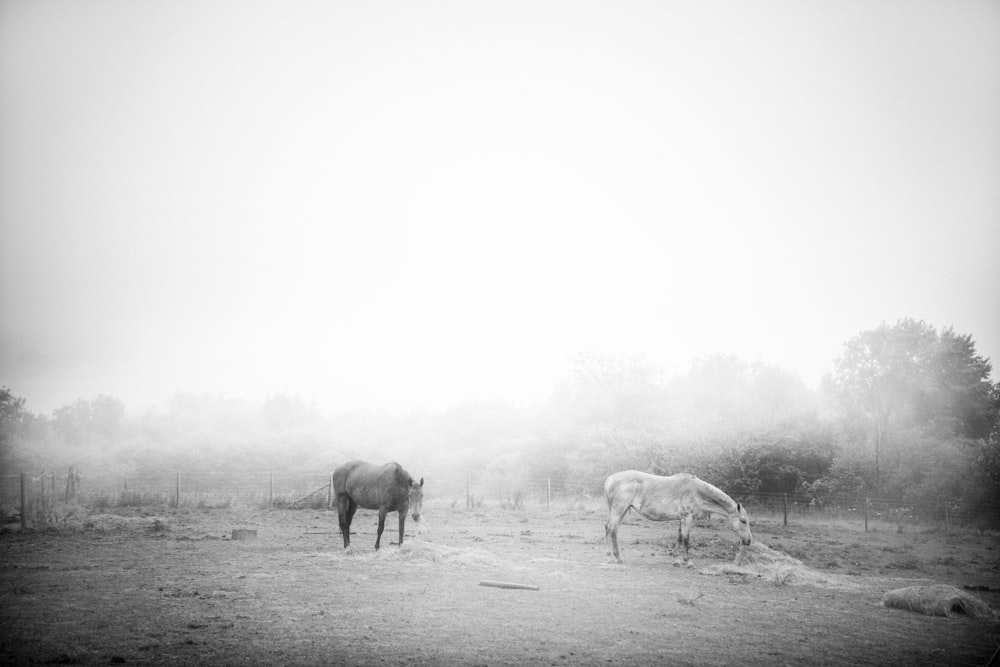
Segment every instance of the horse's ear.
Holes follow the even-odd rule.
[[[743,509],[741,504],[738,501],[737,506],[737,510],[738,512],[742,512]]]
[[[424,483],[424,478],[421,478],[420,481],[419,486],[422,487]]]

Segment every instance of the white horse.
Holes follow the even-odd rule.
[[[610,537],[615,559],[621,563],[617,535],[619,524],[630,509],[634,509],[642,516],[653,521],[679,520],[678,545],[683,547],[683,562],[688,562],[689,535],[695,516],[705,511],[723,516],[728,519],[729,526],[740,538],[743,545],[750,545],[752,541],[746,510],[729,496],[716,487],[690,474],[682,473],[664,477],[633,470],[627,470],[610,475],[603,486],[610,514],[606,527],[606,539]]]

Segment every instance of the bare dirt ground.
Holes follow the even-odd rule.
[[[692,567],[673,567],[676,525],[630,519],[620,529],[623,565],[611,564],[604,542],[604,512],[586,508],[457,511],[425,505],[426,528],[416,533],[410,520],[403,549],[391,544],[374,553],[375,516],[360,510],[350,553],[342,550],[334,511],[224,509],[141,512],[142,516],[83,515],[63,528],[32,531],[5,530],[0,537],[0,661],[4,664],[362,664],[444,664],[901,665],[985,665],[1000,643],[998,621],[933,617],[881,606],[884,591],[923,581],[984,588],[975,593],[995,608],[1000,606],[1000,538],[994,533],[890,528],[865,533],[859,525],[801,522],[784,528],[778,520],[751,516],[755,539],[801,560],[823,583],[802,585],[785,578],[718,572],[738,554],[735,537],[717,520],[701,520],[692,532]],[[537,585],[539,590],[512,590],[481,586],[482,579]],[[229,540],[233,528],[257,529],[258,540]],[[387,523],[383,544],[396,541],[394,514]]]

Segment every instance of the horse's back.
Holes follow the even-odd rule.
[[[678,473],[668,476],[661,476],[635,470],[626,470],[611,474],[606,480],[604,486],[606,496],[623,485],[661,485],[680,486],[698,479],[689,473]]]
[[[388,501],[393,505],[400,497],[404,497],[409,493],[410,477],[398,462],[392,462],[380,465],[358,460],[352,460],[343,464],[336,469],[333,476],[334,491],[337,495],[346,494],[362,508],[373,509]]]
[[[627,470],[612,474],[606,479],[604,487],[605,496],[610,508],[618,507],[622,508],[632,505],[638,507],[645,502],[647,495],[652,491],[658,491],[657,496],[666,493],[672,496],[681,496],[688,486],[697,483],[697,478],[688,473],[679,473],[668,476],[660,476],[636,470]]]
[[[618,505],[628,506],[636,496],[641,494],[641,489],[647,478],[652,477],[650,474],[634,470],[625,470],[610,475],[606,480],[604,486],[605,497],[610,507]]]
[[[360,460],[352,460],[342,464],[335,469],[333,476],[334,492],[345,492],[347,489],[348,481],[354,477],[359,470],[364,474],[367,469],[375,467],[371,464]]]

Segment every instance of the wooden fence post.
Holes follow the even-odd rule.
[[[70,466],[68,470],[67,477],[65,498],[65,502],[68,503],[76,500],[76,474],[73,466]]]
[[[865,514],[865,532],[868,532],[869,524],[870,502],[870,498],[866,497]]]
[[[175,478],[175,502],[174,506],[179,509],[179,471],[177,471]]]
[[[788,507],[787,504],[787,492],[783,496],[783,526],[787,526]]]
[[[269,500],[268,505],[269,509],[273,508],[273,472],[270,473],[269,488]]]
[[[334,486],[333,481],[334,473],[330,473],[330,479],[328,489],[328,509],[332,509],[334,505]]]
[[[27,527],[26,495],[26,477],[25,473],[20,473],[20,505],[21,525],[22,529],[26,529]]]

